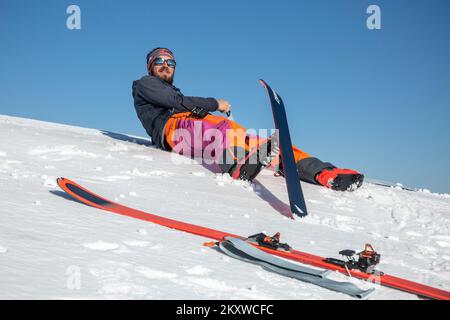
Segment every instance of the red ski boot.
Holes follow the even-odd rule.
[[[316,176],[315,180],[320,184],[326,187],[334,190],[343,191],[354,191],[362,185],[365,176],[361,174],[356,171],[347,169],[331,168],[329,169],[325,169],[318,174]]]

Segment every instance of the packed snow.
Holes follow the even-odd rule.
[[[343,249],[362,250],[365,243],[371,243],[381,255],[380,269],[385,272],[450,291],[450,195],[435,194],[426,189],[413,192],[397,187],[389,188],[367,183],[354,192],[335,192],[319,186],[302,183],[310,214],[304,219],[290,217],[284,180],[265,169],[253,184],[232,180],[229,176],[220,174],[217,168],[197,163],[174,164],[173,154],[153,148],[147,138],[0,115],[0,299],[354,299],[348,296],[269,272],[258,266],[232,259],[213,249],[202,245],[208,239],[92,208],[73,200],[57,188],[56,177],[67,177],[111,200],[148,212],[241,235],[249,235],[264,231],[271,234],[280,231],[283,239],[296,249],[324,256],[339,257],[338,252]],[[351,281],[363,288],[377,288],[367,299],[419,299],[416,296],[333,273],[333,279]]]

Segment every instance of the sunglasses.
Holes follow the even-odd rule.
[[[167,62],[168,67],[173,68],[177,67],[176,66],[176,61],[173,59],[166,59],[159,57],[155,59],[153,63],[154,63],[154,65],[160,66],[164,64],[164,62]]]

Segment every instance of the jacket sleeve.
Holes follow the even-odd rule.
[[[137,94],[152,104],[161,108],[173,109],[178,112],[192,111],[196,106],[211,112],[216,111],[218,107],[218,103],[216,99],[212,98],[208,98],[184,96],[172,87],[165,84],[155,77],[149,76],[145,76],[134,83],[134,94]]]

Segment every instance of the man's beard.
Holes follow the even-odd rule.
[[[154,70],[152,67],[150,75],[151,74],[153,76],[157,77],[162,80],[172,85],[174,80],[174,77],[175,73],[172,73],[172,76],[169,78],[163,77],[158,74],[158,72],[154,72]],[[165,69],[160,70],[162,71]]]

